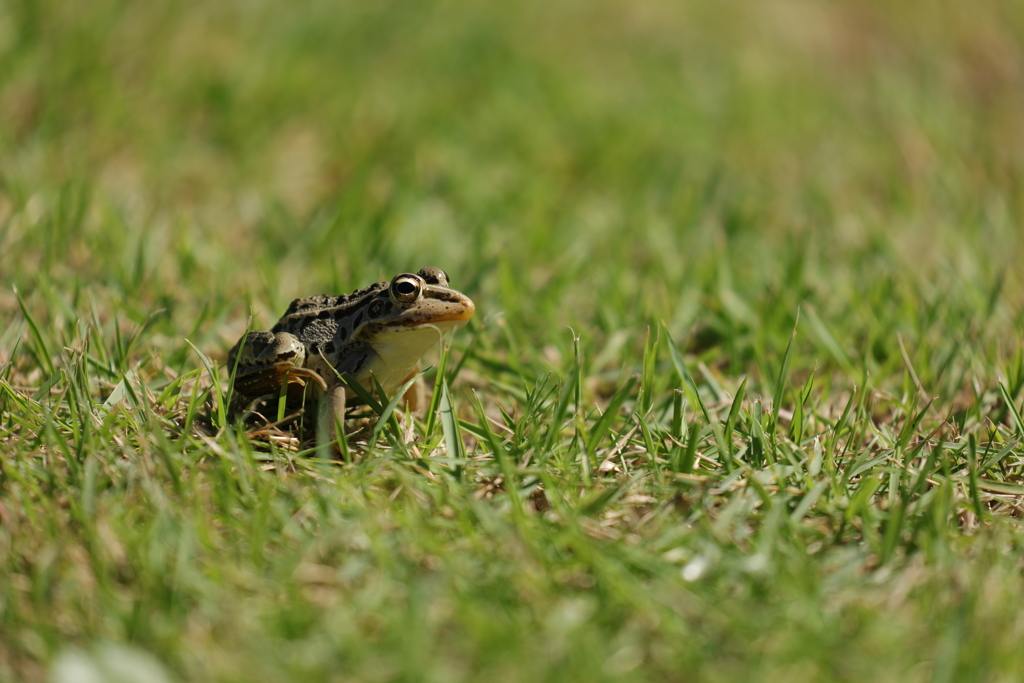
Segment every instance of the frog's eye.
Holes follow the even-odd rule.
[[[418,276],[422,277],[426,283],[433,285],[438,285],[448,287],[449,285],[449,281],[447,273],[436,267],[427,267],[422,269],[418,272]]]
[[[392,281],[389,291],[391,298],[399,303],[410,303],[416,301],[422,293],[425,282],[420,276],[409,274],[404,274],[395,277]]]

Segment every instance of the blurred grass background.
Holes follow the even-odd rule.
[[[276,308],[309,288],[347,289],[420,263],[439,263],[496,296],[500,280],[478,276],[500,265],[526,294],[544,290],[566,324],[589,322],[611,301],[648,316],[671,317],[687,286],[709,289],[726,265],[740,297],[755,298],[774,285],[789,307],[807,295],[781,286],[793,260],[803,259],[801,279],[835,315],[867,281],[905,270],[903,281],[944,290],[951,281],[1008,268],[1017,254],[1021,149],[1021,12],[1012,4],[961,5],[783,2],[760,3],[524,3],[505,8],[426,2],[415,7],[307,2],[289,9],[272,3],[132,4],[5,3],[2,97],[5,205],[4,269],[12,278],[41,267],[58,283],[85,281],[137,298],[138,315],[182,287],[235,301],[254,295]],[[551,314],[506,309],[517,329],[547,329]],[[183,296],[176,328],[194,318],[201,303]]]
[[[704,395],[725,395],[772,398],[794,326],[787,407],[807,377],[817,377],[808,410],[835,422],[852,392],[877,392],[877,405],[860,406],[876,431],[915,413],[917,393],[934,399],[933,412],[910,428],[920,441],[944,421],[952,431],[941,440],[964,459],[968,433],[1006,456],[1003,479],[1016,482],[1019,448],[1011,418],[1022,380],[1021,217],[1024,205],[1024,3],[979,2],[565,0],[507,4],[436,0],[414,3],[114,1],[3,0],[0,13],[0,364],[11,393],[33,395],[53,374],[45,359],[117,337],[118,369],[86,378],[83,392],[102,403],[129,366],[159,387],[201,366],[185,339],[220,361],[254,314],[256,326],[271,325],[295,296],[342,292],[427,265],[441,266],[478,305],[465,376],[487,402],[531,415],[527,392],[549,372],[564,380],[573,364],[572,331],[580,335],[587,405],[607,405],[623,375],[652,372],[658,406],[669,406],[676,379],[662,339],[657,363],[644,354],[645,334],[661,325],[686,353]],[[425,515],[454,504],[454,522],[418,523],[416,502],[369,504],[343,482],[329,495],[304,480],[255,479],[261,507],[212,511],[210,524],[242,539],[265,522],[269,546],[219,567],[208,557],[200,587],[167,589],[154,545],[179,543],[176,564],[220,546],[203,540],[204,497],[180,518],[151,510],[167,481],[131,496],[135,474],[114,475],[121,442],[107,434],[94,445],[113,530],[102,545],[128,548],[129,559],[92,560],[101,590],[76,575],[76,554],[48,563],[69,523],[65,506],[25,482],[59,480],[66,465],[44,458],[55,437],[20,420],[17,400],[4,398],[5,447],[12,450],[0,482],[2,556],[9,576],[31,576],[30,605],[14,577],[0,608],[0,677],[39,681],[65,642],[134,641],[186,680],[443,680],[631,677],[641,680],[766,680],[1011,680],[1019,659],[1020,536],[1012,520],[975,540],[943,529],[967,513],[939,506],[931,536],[915,538],[892,576],[866,576],[843,566],[873,567],[894,494],[879,490],[876,513],[823,537],[796,534],[772,561],[774,580],[746,570],[752,534],[777,533],[742,496],[723,518],[746,520],[683,532],[673,512],[640,534],[641,547],[556,541],[562,530],[518,527],[467,492],[440,491],[367,464],[356,490],[380,477],[435,498]],[[287,519],[320,504],[316,529],[306,530],[325,566],[350,553],[380,571],[378,579],[305,603],[289,562],[306,552]],[[655,568],[677,543],[691,549],[666,563],[733,556],[731,570],[695,589]],[[190,475],[202,483],[202,450],[185,444]],[[368,549],[374,533],[399,535],[389,550]],[[830,548],[820,562],[803,555],[815,541]],[[594,575],[613,588],[588,601]],[[161,428],[145,424],[139,433],[161,445]],[[815,445],[797,440],[793,453],[811,458]],[[992,397],[1000,380],[1009,388],[1010,403]],[[452,556],[443,571],[421,558]],[[664,599],[678,619],[648,608]],[[62,576],[78,587],[51,596]],[[146,327],[130,346],[116,336]],[[673,506],[662,489],[649,504]],[[441,578],[417,579],[422,565]],[[237,606],[216,606],[221,591]]]

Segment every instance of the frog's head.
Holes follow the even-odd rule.
[[[447,275],[439,268],[423,268],[417,274],[405,273],[396,276],[388,283],[378,283],[376,292],[366,298],[363,310],[364,320],[356,322],[351,342],[365,342],[372,350],[375,357],[362,367],[356,378],[363,382],[371,371],[387,391],[392,391],[414,372],[419,360],[428,349],[439,344],[443,334],[461,327],[474,315],[475,305],[469,297],[450,287]]]
[[[373,342],[379,338],[421,332],[433,333],[436,341],[439,332],[444,333],[461,327],[474,315],[475,305],[469,297],[450,287],[447,274],[438,268],[427,267],[415,274],[405,273],[397,275],[388,283],[380,283],[379,290],[366,301],[363,310],[366,316],[356,326],[352,340]]]

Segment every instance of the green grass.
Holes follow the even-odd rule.
[[[0,589],[0,681],[230,681],[735,681],[1015,681],[1023,668],[1024,284],[1020,275],[1024,199],[1024,5],[991,0],[976,2],[571,2],[303,3],[13,0],[0,4]],[[283,444],[268,451],[232,428],[203,439],[189,427],[226,379],[225,353],[247,327],[271,325],[295,296],[342,292],[427,265],[441,266],[477,304],[477,317],[455,336],[436,417],[387,423],[336,463]],[[216,385],[200,353],[219,368]]]

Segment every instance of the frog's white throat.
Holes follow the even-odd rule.
[[[381,385],[389,396],[402,385],[415,370],[420,359],[431,347],[439,347],[445,334],[463,326],[467,320],[454,320],[414,325],[398,326],[377,331],[370,345],[374,352],[370,361],[360,369],[356,379],[370,390],[373,382],[368,382],[371,373]]]

